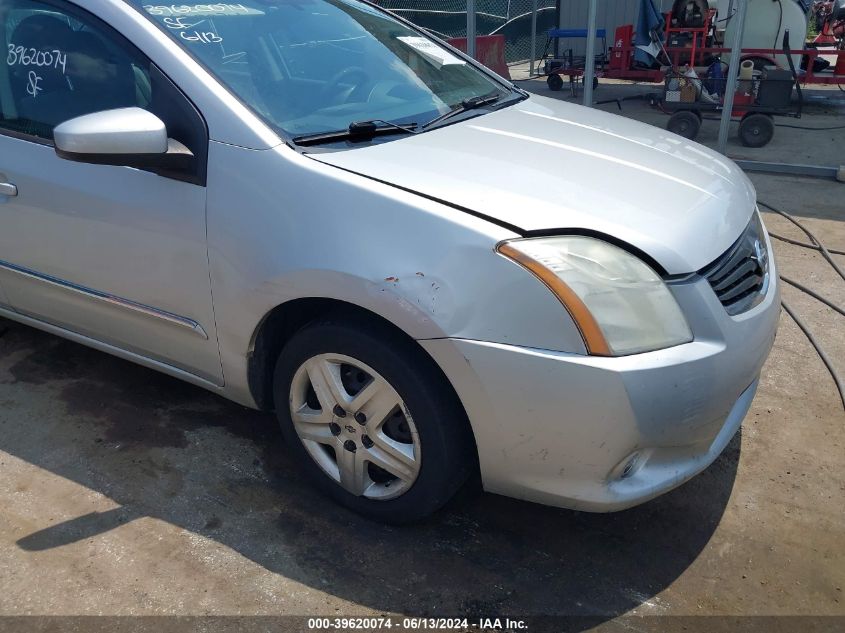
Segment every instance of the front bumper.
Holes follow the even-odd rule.
[[[772,263],[771,280],[765,300],[747,312],[731,317],[719,302],[706,280],[700,277],[670,286],[694,331],[694,342],[658,351],[615,358],[592,357],[474,341],[450,339],[420,341],[447,374],[465,406],[475,434],[484,486],[488,491],[542,503],[588,511],[616,511],[635,505],[680,485],[713,462],[739,428],[756,392],[760,372],[773,344],[780,312],[779,283]]]

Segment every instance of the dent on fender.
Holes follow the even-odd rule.
[[[400,306],[404,308],[406,303],[415,312],[423,311],[427,319],[439,321],[444,320],[450,320],[455,316],[456,308],[453,293],[445,280],[437,277],[427,277],[421,270],[403,277],[392,275],[385,277],[383,281],[377,284],[378,293],[389,293],[395,296]]]
[[[302,299],[328,299],[348,303],[378,314],[415,339],[443,338],[448,325],[456,318],[456,306],[450,286],[441,277],[430,277],[421,271],[407,272],[398,272],[374,279],[366,279],[336,271],[320,270],[305,270],[292,273],[260,285],[253,296],[263,304],[260,310],[265,315],[278,306]],[[257,323],[255,332],[259,331],[261,323]]]

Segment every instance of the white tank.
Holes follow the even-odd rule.
[[[785,29],[790,31],[790,47],[794,50],[803,48],[807,30],[807,16],[805,10],[797,0],[749,0],[745,23],[745,29],[742,44],[743,49],[752,48],[781,49]],[[736,23],[732,18],[719,26],[725,25],[724,46],[730,48]],[[729,17],[727,5],[732,5],[731,12],[736,10],[737,1],[722,0],[720,8],[724,7],[725,14],[720,13],[719,20]],[[785,55],[778,55],[775,59],[779,66],[788,69],[788,63]],[[793,55],[793,62],[798,70],[801,59],[801,55]],[[729,62],[730,54],[722,56],[724,61]]]

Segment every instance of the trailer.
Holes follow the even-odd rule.
[[[761,71],[752,70],[738,79],[734,91],[731,117],[739,120],[738,135],[743,145],[755,148],[762,147],[770,142],[775,132],[774,116],[802,117],[803,96],[790,58],[790,71],[782,70],[770,65]],[[703,112],[722,112],[729,83],[716,64],[710,70],[719,70],[700,76],[688,67],[687,72],[669,73],[665,76],[663,98],[657,105],[670,116],[666,126],[668,130],[689,139],[695,139],[704,120]],[[799,91],[797,100],[793,99],[793,90]]]

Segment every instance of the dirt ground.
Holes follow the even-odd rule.
[[[367,522],[317,495],[294,467],[271,416],[252,412],[178,381],[12,322],[0,322],[0,615],[349,615],[382,614],[495,616],[566,615],[596,616],[589,624],[611,631],[641,627],[617,617],[630,614],[664,616],[837,615],[845,620],[845,416],[828,373],[796,325],[784,314],[774,351],[764,369],[760,390],[740,433],[711,468],[682,487],[638,508],[611,515],[594,515],[538,506],[489,495],[466,495],[426,524],[398,529]],[[845,184],[800,178],[754,174],[760,199],[796,214],[832,248],[845,249]],[[845,306],[845,285],[816,252],[776,242],[775,252],[780,271]],[[845,317],[787,286],[783,297],[806,321],[845,376]],[[770,155],[843,157],[844,131],[812,137],[819,152],[808,150],[809,133],[779,128]],[[764,219],[772,232],[802,237],[785,219],[767,213]],[[712,619],[684,620],[686,630],[712,630]],[[818,118],[843,121],[835,112]],[[821,125],[808,116],[800,124]]]

